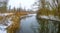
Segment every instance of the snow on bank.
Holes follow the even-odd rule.
[[[59,21],[60,21],[60,18],[59,20],[58,16],[48,15],[50,16],[40,15],[39,18],[46,19],[54,20]]]
[[[8,26],[0,25],[0,33],[7,33],[6,29],[4,29]]]
[[[0,13],[0,16],[5,16],[15,14],[13,13]]]
[[[0,33],[7,33],[6,27],[8,26],[0,25]]]
[[[0,33],[7,33],[5,29],[5,31],[0,30]]]
[[[7,32],[6,28],[10,26],[12,23],[13,22],[9,20],[12,18],[9,18],[6,20],[1,24],[0,25],[0,33],[7,33]],[[5,26],[5,24],[6,24],[6,25]]]

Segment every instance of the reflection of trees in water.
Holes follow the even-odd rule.
[[[39,30],[39,33],[57,33],[58,31],[58,22],[46,20],[40,19],[39,21],[38,19],[38,23],[40,24]]]
[[[60,7],[58,6],[58,0],[52,0],[51,4],[52,3],[52,5],[50,4],[48,1],[45,0],[40,0],[39,3],[41,3],[42,6],[42,8],[39,8],[38,12],[37,12],[37,18],[38,18],[38,21],[40,25],[39,30],[40,33],[59,33],[60,30],[60,23],[55,21],[49,21],[49,20],[39,19],[40,17],[39,17],[40,15],[45,15],[45,16],[53,15],[54,17],[57,16],[60,17],[60,12],[58,8]],[[50,7],[51,7],[51,10],[50,10]],[[48,6],[46,7],[46,5]],[[55,3],[55,2],[57,2]],[[39,6],[41,6],[39,5]],[[57,3],[57,4],[56,3]]]

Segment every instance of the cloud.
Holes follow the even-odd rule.
[[[35,0],[9,0],[8,7],[11,6],[11,8],[15,8],[13,7],[20,8],[18,7],[22,6],[20,7],[24,9],[24,7],[27,9],[31,8],[31,5],[34,4]]]

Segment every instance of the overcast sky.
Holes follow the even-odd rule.
[[[20,7],[24,9],[24,7],[27,9],[32,9],[32,4],[35,4],[33,3],[37,1],[35,0],[9,0],[8,4],[8,8],[10,5],[12,9],[13,8],[15,7],[18,8]]]
[[[9,0],[8,3],[7,7],[9,8],[10,5],[12,10],[15,6],[15,8],[20,8],[20,7],[24,9],[24,8],[28,9],[32,9],[36,7],[37,8],[33,10],[35,10],[39,7],[36,5],[33,7],[32,5],[39,0]],[[52,0],[46,0],[49,1],[52,6]],[[1,1],[2,0],[0,0],[0,1]]]

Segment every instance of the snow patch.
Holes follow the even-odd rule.
[[[41,15],[37,17],[40,17],[38,18],[48,19],[60,21],[60,18],[59,20],[58,16],[48,15],[50,16]]]
[[[12,18],[7,18],[9,19],[5,20],[5,22],[1,24],[0,25],[0,33],[7,33],[6,27],[7,28],[11,25],[12,25],[13,20],[12,22],[11,19]],[[5,24],[7,25],[4,25]]]
[[[14,13],[0,13],[0,16],[4,16],[11,15]]]

